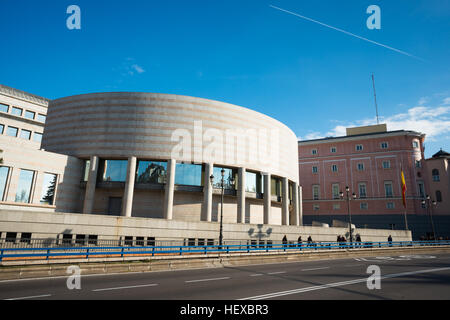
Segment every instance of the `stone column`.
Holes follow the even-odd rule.
[[[212,222],[212,198],[213,188],[212,183],[209,176],[213,175],[213,167],[214,167],[212,163],[207,163],[205,164],[204,185],[204,195],[202,219],[204,221]]]
[[[268,173],[263,173],[264,185],[264,218],[263,223],[266,224],[270,224],[271,208],[271,175]]]
[[[294,182],[292,191],[293,199],[294,214],[294,218],[293,225],[298,226],[300,225],[299,208],[299,188],[298,183]]]
[[[134,191],[135,180],[136,172],[136,164],[137,160],[134,156],[128,158],[127,171],[127,175],[123,199],[122,210],[122,216],[131,217]]]
[[[95,192],[97,180],[97,176],[99,163],[99,159],[98,156],[91,156],[90,161],[90,165],[89,169],[88,180],[86,184],[86,188],[83,209],[83,213],[86,214],[92,214],[94,204],[95,196]]]
[[[164,208],[163,217],[168,220],[172,220],[173,214],[173,205],[175,178],[176,161],[175,159],[171,159],[167,161],[167,173],[165,189]]]
[[[303,210],[302,193],[302,186],[299,186],[298,191],[299,199],[298,204],[299,202],[299,225],[302,226],[303,224]]]
[[[245,179],[246,177],[246,169],[242,167],[238,168],[238,180],[237,201],[237,223],[245,223],[245,197],[246,193],[245,189],[246,183]]]
[[[283,176],[282,181],[282,225],[288,225],[290,224],[289,217],[289,183],[287,178]]]

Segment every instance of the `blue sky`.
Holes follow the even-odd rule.
[[[426,156],[430,156],[441,148],[450,151],[450,0],[341,1],[263,0],[217,1],[213,0],[115,1],[92,0],[48,1],[0,0],[0,32],[2,43],[0,54],[0,83],[52,99],[75,94],[104,91],[138,91],[180,94],[224,101],[253,109],[274,117],[287,125],[302,139],[344,135],[344,127],[376,123],[371,74],[375,74],[377,97],[381,121],[388,123],[388,130],[409,129],[427,133]],[[403,51],[420,58],[414,58],[275,9],[270,4]],[[70,30],[66,27],[67,7],[73,3],[81,7],[81,30]],[[369,30],[366,25],[368,6],[374,4],[381,8],[381,30]]]

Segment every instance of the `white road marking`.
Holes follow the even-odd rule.
[[[349,265],[343,265],[343,267],[348,267],[361,266],[365,266],[365,264],[351,264]]]
[[[280,272],[276,272],[266,273],[269,275],[282,274],[287,272],[285,271],[278,271]]]
[[[91,290],[95,292],[101,291],[118,290],[125,289],[136,288],[147,287],[156,286],[159,284],[147,284],[145,285],[127,286],[121,287],[107,288],[97,289]]]
[[[34,296],[22,297],[14,298],[4,299],[7,300],[19,300],[30,299],[37,298],[46,297],[50,297],[51,295],[52,294],[48,294],[44,295],[40,295]]]
[[[252,277],[261,276],[264,274],[251,274],[250,276]]]
[[[358,279],[347,281],[340,282],[321,285],[291,290],[270,293],[262,295],[250,297],[239,299],[240,300],[260,300],[301,293],[318,290],[349,285],[354,284],[366,282],[368,278],[361,278],[363,279]],[[436,272],[450,270],[450,267],[444,267],[446,268],[429,269],[393,274],[386,275],[381,277],[381,279],[393,278],[400,277],[417,274],[426,273]]]
[[[202,282],[206,281],[210,281],[225,280],[230,279],[230,277],[221,277],[223,278],[218,278],[202,279],[192,280],[184,281],[187,283]]]
[[[309,271],[318,270],[327,269],[331,267],[319,267],[317,268],[302,269],[301,271]]]

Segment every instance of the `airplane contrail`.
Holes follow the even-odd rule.
[[[343,33],[357,38],[377,45],[391,50],[396,52],[413,58],[419,60],[423,62],[427,61],[423,59],[406,52],[374,41],[360,36],[341,29],[332,26],[321,22],[301,15],[281,8],[272,5],[268,5],[273,8],[281,11],[301,18],[318,24],[329,28]]]

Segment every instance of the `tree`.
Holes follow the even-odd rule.
[[[56,175],[55,175],[50,183],[49,187],[48,187],[46,195],[42,198],[41,203],[45,203],[51,205],[53,205],[55,191],[56,183]]]

